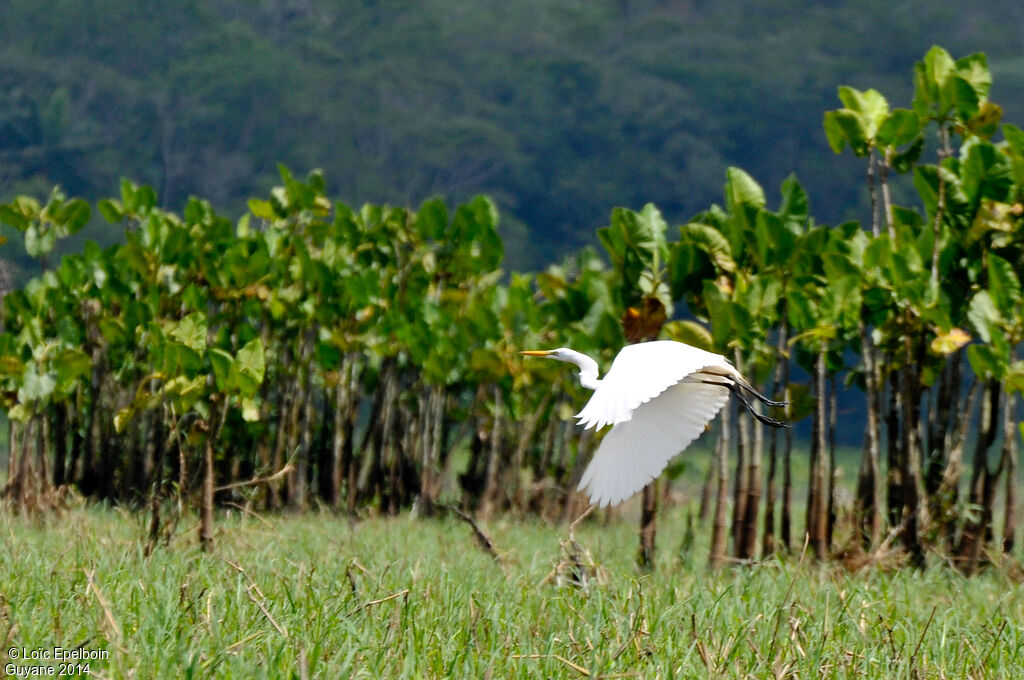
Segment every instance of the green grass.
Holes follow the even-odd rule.
[[[458,520],[373,519],[355,523],[327,514],[296,517],[220,517],[216,555],[200,554],[192,531],[145,558],[141,543],[142,519],[120,511],[75,510],[42,525],[3,514],[0,520],[0,667],[16,662],[7,658],[9,648],[48,649],[57,646],[109,651],[109,659],[91,662],[91,677],[299,677],[576,678],[586,676],[661,678],[939,678],[1024,677],[1024,589],[997,570],[968,580],[941,566],[925,571],[851,573],[796,558],[709,573],[701,535],[692,554],[680,555],[682,511],[673,509],[662,521],[657,571],[645,576],[632,565],[636,544],[632,516],[582,525],[576,538],[606,570],[607,582],[582,589],[543,582],[560,558],[560,543],[568,530],[531,521],[502,520],[484,524],[502,558],[494,560],[475,543],[469,526]]]

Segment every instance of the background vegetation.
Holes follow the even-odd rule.
[[[1002,120],[1003,108],[989,98],[992,79],[985,54],[956,58],[936,46],[914,65],[912,108],[891,107],[880,91],[839,87],[840,108],[824,113],[824,130],[832,149],[863,159],[870,223],[816,224],[804,188],[793,176],[783,181],[778,207],[770,207],[760,184],[738,167],[727,169],[723,200],[671,231],[658,207],[616,208],[598,235],[611,266],[587,249],[540,273],[502,279],[497,208],[480,196],[451,211],[437,198],[412,209],[332,202],[318,170],[301,182],[282,166],[281,183],[234,223],[194,197],[179,215],[159,208],[155,190],[123,180],[120,195],[94,204],[106,222],[123,226],[124,241],[102,249],[93,243],[51,266],[56,243],[81,231],[90,219],[90,203],[54,190],[45,203],[25,195],[0,206],[0,220],[16,230],[44,273],[4,297],[0,351],[3,404],[10,419],[5,497],[19,510],[58,504],[68,485],[89,496],[146,506],[151,518],[147,551],[170,538],[184,506],[198,506],[202,547],[212,550],[214,502],[248,509],[306,509],[319,502],[348,513],[434,513],[440,505],[486,518],[501,508],[567,520],[584,507],[574,489],[596,438],[573,427],[571,415],[584,396],[570,373],[548,362],[523,363],[515,352],[525,346],[572,345],[608,360],[622,343],[669,337],[724,353],[764,391],[788,401],[783,420],[810,423],[810,455],[803,526],[816,559],[854,552],[871,561],[896,539],[905,557],[920,567],[930,552],[970,573],[1015,546],[1017,531],[1017,395],[1024,387],[1024,311],[1019,273],[1024,267],[1024,131]],[[714,462],[703,485],[700,518],[710,520],[712,565],[799,546],[794,527],[793,439],[725,410],[718,426]],[[836,454],[841,384],[857,389],[867,418],[854,502],[843,503]],[[659,491],[655,483],[644,491],[640,562],[652,566]],[[917,201],[904,206],[893,199],[892,177],[908,177]],[[678,318],[684,306],[698,320]]]
[[[771,188],[793,171],[804,181],[819,220],[834,224],[863,217],[868,201],[856,181],[861,169],[852,159],[830,158],[820,126],[821,111],[833,106],[836,84],[878,88],[895,101],[909,101],[912,91],[905,69],[935,42],[960,55],[985,50],[995,79],[993,98],[1005,105],[1008,120],[1024,120],[1024,63],[1020,31],[1024,10],[1015,0],[989,0],[964,8],[921,0],[833,3],[672,0],[513,0],[503,3],[314,2],[307,0],[192,0],[143,6],[121,0],[9,1],[0,7],[0,201],[22,194],[46,195],[54,184],[92,201],[106,196],[123,175],[155,188],[162,208],[179,209],[191,194],[204,197],[235,219],[250,196],[267,191],[277,180],[276,165],[323,169],[341,201],[414,205],[435,194],[457,203],[484,192],[499,205],[510,268],[537,269],[594,241],[593,228],[606,220],[609,206],[656,203],[671,222],[682,221],[717,199],[725,167],[740,166]],[[85,232],[104,246],[120,234],[96,221]],[[30,259],[14,258],[20,270],[38,273]]]

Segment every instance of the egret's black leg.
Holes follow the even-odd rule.
[[[742,402],[750,414],[756,419],[766,425],[773,427],[790,427],[788,422],[778,420],[762,414],[755,410],[752,404],[746,397],[741,389],[743,386],[731,381],[723,382],[708,380],[703,380],[704,384],[716,385],[726,388]],[[776,402],[762,398],[763,402],[770,406],[784,406],[789,402]],[[746,388],[756,396],[761,397],[757,392],[747,386]]]
[[[762,403],[768,406],[775,407],[783,407],[788,405],[789,401],[777,401],[769,399],[755,390],[750,384],[745,381],[736,381],[737,385],[755,397]]]
[[[762,414],[755,410],[750,402],[742,392],[739,385],[733,383],[726,386],[732,393],[739,398],[749,412],[754,418],[768,426],[777,427],[789,427],[789,423],[772,418]],[[772,402],[768,405],[776,405],[778,402]]]
[[[707,384],[715,384],[725,386],[738,395],[732,386],[738,386],[756,398],[762,403],[771,407],[784,407],[790,403],[787,401],[776,401],[768,398],[756,390],[745,380],[735,375],[726,375],[703,371],[699,371],[697,374],[717,379],[713,381],[703,380]]]

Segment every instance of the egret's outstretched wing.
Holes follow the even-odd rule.
[[[700,369],[713,366],[722,371],[731,372],[733,368],[722,356],[675,342],[667,341],[658,341],[627,346],[620,351],[608,372],[588,402],[576,417],[584,428],[595,427],[599,429],[609,424],[619,424],[630,420],[635,409],[653,399],[669,388]]]
[[[712,420],[728,399],[729,391],[724,387],[697,381],[684,380],[665,390],[660,396],[634,408],[630,419],[618,422],[604,438],[582,477],[578,489],[587,491],[591,503],[602,506],[618,504],[638,491],[661,473],[671,458],[684,449],[702,433],[707,423]]]

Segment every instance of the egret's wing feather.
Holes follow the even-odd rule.
[[[672,457],[684,449],[697,438],[726,402],[729,394],[726,388],[701,382],[683,381],[673,386],[659,396],[635,408],[630,419],[616,424],[604,438],[582,477],[578,489],[587,491],[591,503],[600,506],[615,505],[630,497],[659,475]]]
[[[618,424],[630,420],[635,410],[696,371],[709,366],[717,366],[729,372],[733,368],[722,356],[675,342],[659,341],[627,346],[619,352],[607,374],[577,417],[584,428],[594,427],[599,429],[609,424]]]

